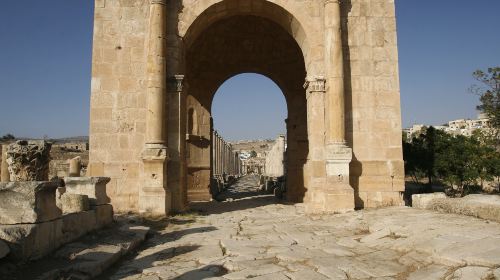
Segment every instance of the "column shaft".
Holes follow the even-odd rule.
[[[166,24],[166,6],[165,1],[153,0],[150,6],[149,44],[147,60],[147,76],[148,80],[147,101],[147,118],[146,116],[147,127],[146,144],[165,144],[164,121],[164,111],[165,105],[167,84],[166,61],[166,39],[167,35]]]
[[[7,144],[4,144],[0,146],[1,150],[0,151],[2,153],[2,157],[0,165],[1,171],[1,178],[0,182],[9,182],[10,180],[10,175],[8,169],[8,165],[6,160],[7,158]]]
[[[167,121],[165,112],[167,88],[166,55],[166,39],[167,35],[166,24],[166,0],[152,0],[150,4],[149,38],[147,56],[147,102],[146,125],[146,133],[145,148],[142,154],[144,169],[142,186],[139,193],[139,211],[148,215],[163,216],[169,213],[172,208],[172,199],[170,190],[167,187],[167,171],[168,153],[166,145],[166,125]]]
[[[326,120],[327,129],[326,133],[327,137],[327,144],[332,144],[345,143],[345,118],[344,97],[345,93],[344,88],[344,71],[343,50],[341,32],[341,21],[340,4],[338,0],[327,0],[325,3],[324,15],[325,41],[325,63],[327,83],[326,86],[326,98],[327,122]]]

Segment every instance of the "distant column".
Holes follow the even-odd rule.
[[[1,162],[1,182],[9,182],[10,180],[10,175],[8,169],[8,165],[6,160],[7,158],[7,145],[5,144],[1,146],[2,159]]]

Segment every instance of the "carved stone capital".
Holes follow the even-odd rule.
[[[169,78],[169,84],[168,82],[169,90],[170,92],[174,92],[179,93],[183,91],[184,85],[184,75],[176,75],[174,76]]]
[[[308,78],[307,77],[304,86],[304,90],[305,88],[307,92],[326,92],[326,79],[322,76],[317,76],[319,77]]]

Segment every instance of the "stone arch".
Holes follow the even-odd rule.
[[[186,106],[197,111],[200,123],[200,138],[196,141],[187,141],[187,187],[189,200],[202,200],[209,199],[209,168],[210,164],[209,147],[202,145],[203,139],[209,140],[211,133],[211,107],[214,95],[223,82],[234,75],[251,72],[261,74],[273,80],[280,88],[285,98],[288,111],[287,126],[290,154],[288,158],[289,182],[289,190],[287,198],[292,201],[303,201],[305,192],[303,168],[308,155],[307,132],[307,104],[304,83],[306,76],[306,56],[302,48],[307,44],[302,41],[302,47],[294,35],[281,24],[275,21],[267,14],[263,16],[250,13],[244,10],[238,13],[234,9],[231,14],[219,17],[208,25],[203,19],[195,20],[184,40],[185,46],[185,79],[190,88],[186,93]],[[195,184],[194,178],[202,182]],[[211,10],[218,7],[212,5]],[[206,17],[210,12],[201,16]]]
[[[93,46],[89,175],[94,176],[108,176],[112,178],[108,190],[114,206],[119,211],[134,210],[147,213],[164,214],[173,209],[180,211],[185,209],[186,158],[197,156],[186,150],[187,107],[200,108],[197,114],[201,136],[188,138],[202,148],[211,142],[202,136],[211,128],[210,108],[211,92],[229,75],[244,72],[263,73],[281,85],[289,108],[288,131],[294,128],[298,146],[304,146],[308,153],[304,176],[308,190],[305,205],[308,212],[340,212],[354,209],[354,198],[358,208],[398,204],[402,201],[399,192],[404,190],[404,175],[400,136],[401,123],[397,66],[398,64],[394,0],[135,0],[131,1],[100,1],[95,7]],[[218,23],[244,17],[248,20],[266,25],[287,43],[274,48],[288,52],[282,56],[260,56],[260,64],[242,63],[237,67],[226,64],[216,64],[217,68],[193,68],[192,45]],[[218,52],[209,62],[225,59],[232,53]],[[258,61],[257,57],[246,57],[245,49],[236,51],[247,61]],[[263,44],[263,54],[272,54]],[[281,42],[271,35],[269,42]],[[201,47],[200,55],[206,55]],[[197,165],[200,170],[207,166]],[[203,66],[212,64],[194,63]],[[301,122],[307,116],[307,123]]]

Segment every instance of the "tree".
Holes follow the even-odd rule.
[[[257,152],[253,150],[252,150],[250,154],[251,157],[253,158],[257,157]]]
[[[5,134],[7,135],[2,136],[1,140],[12,140],[16,139],[14,135],[10,134]]]
[[[471,92],[478,95],[481,103],[477,108],[480,111],[488,116],[492,132],[491,136],[495,141],[495,146],[500,148],[500,76],[500,67],[488,68],[487,71],[478,70],[473,73],[474,78],[482,84],[480,85],[473,85],[471,88]]]
[[[415,182],[419,182],[419,178],[423,177],[427,178],[427,183],[426,192],[430,192],[432,189],[433,179],[436,174],[435,169],[436,143],[446,136],[444,132],[437,130],[433,126],[429,127],[424,127],[420,133],[414,136],[410,142],[403,142],[403,150],[406,173],[411,176]]]

